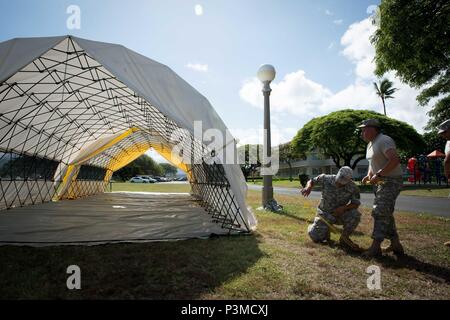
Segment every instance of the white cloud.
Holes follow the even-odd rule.
[[[334,48],[335,44],[334,40],[333,42],[330,43],[328,47],[328,50],[330,50]]]
[[[322,104],[324,100],[331,95],[331,92],[320,84],[306,78],[303,69],[296,72],[288,74],[278,83],[274,82],[271,85],[273,91],[271,95],[271,109],[276,112],[287,112],[291,114],[302,115],[314,115],[316,111],[317,105]],[[261,92],[262,84],[256,77],[255,78],[245,81],[240,91],[240,97],[245,101],[256,107],[263,108],[263,97]]]
[[[198,17],[199,16],[203,15],[203,6],[199,4],[195,5],[195,9],[194,7],[195,13]]]
[[[376,5],[371,5],[367,7],[366,13],[370,15],[371,15],[377,12],[378,6]]]
[[[325,9],[325,14],[329,16],[333,16],[334,15],[332,11],[331,13],[331,11],[327,9],[326,11]]]
[[[333,23],[337,25],[342,25],[343,21],[343,19],[335,19],[337,20],[333,20]]]
[[[368,109],[383,113],[383,108],[381,102],[374,89],[373,82],[378,80],[374,74],[375,66],[374,60],[375,52],[374,48],[370,41],[370,37],[375,30],[370,17],[348,27],[340,42],[343,49],[340,53],[354,64],[353,72],[355,79],[353,83],[339,91],[333,92],[321,84],[307,78],[304,71],[300,70],[286,75],[280,82],[275,82],[271,85],[273,90],[271,99],[273,113],[282,112],[297,116],[297,122],[301,126],[313,117],[324,115],[334,111],[348,108],[357,109]],[[428,119],[426,112],[430,109],[418,105],[416,97],[420,91],[401,82],[393,73],[384,75],[390,79],[399,90],[394,94],[395,98],[386,101],[387,115],[413,125],[421,133]],[[245,82],[241,88],[240,95],[243,100],[254,106],[263,108],[263,101],[260,82],[256,79],[252,79]],[[329,49],[333,47],[331,42]]]
[[[208,68],[209,69],[207,64],[193,63],[189,63],[185,66],[188,68],[199,72],[208,72]]]
[[[253,129],[255,128],[231,128],[230,131],[233,136],[237,138],[238,141],[237,144],[239,146],[247,144],[264,144],[264,132],[263,128]],[[292,138],[298,132],[298,128],[288,127],[276,124],[273,120],[271,126],[271,145],[274,146],[290,141]],[[272,121],[274,117],[275,115],[271,115]]]
[[[366,19],[351,25],[344,34],[341,39],[341,44],[344,48],[342,54],[348,59],[356,65],[355,72],[357,77],[364,78],[372,78],[375,67],[373,60],[376,51],[370,41],[371,35],[375,32],[376,28],[372,23],[370,18]]]

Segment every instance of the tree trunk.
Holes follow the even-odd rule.
[[[331,156],[333,161],[338,169],[342,168],[341,167],[340,162],[340,157],[336,156]]]
[[[386,111],[385,103],[385,99],[383,97],[382,100],[384,111],[384,115],[387,116]]]
[[[354,170],[355,169],[357,164],[362,160],[365,159],[365,156],[360,156],[362,157],[357,158],[351,166],[351,168]]]
[[[344,166],[352,167],[351,166],[351,158],[348,158],[344,159]]]
[[[289,179],[291,183],[293,181],[292,172],[292,165],[290,161],[288,161],[289,169]]]

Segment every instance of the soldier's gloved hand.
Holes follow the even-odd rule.
[[[361,183],[363,184],[363,185],[368,183],[370,181],[370,177],[368,175],[363,178]]]
[[[336,208],[333,212],[333,216],[334,215],[338,217],[345,213],[345,207],[344,206]]]
[[[308,187],[301,189],[301,193],[304,197],[308,197],[310,195],[312,188],[313,187]]]
[[[380,180],[380,178],[376,175],[375,175],[370,179],[370,183],[374,185],[378,183]]]

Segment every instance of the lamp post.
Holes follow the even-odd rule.
[[[264,106],[264,135],[263,158],[263,171],[267,171],[263,175],[262,204],[263,208],[274,211],[278,211],[280,209],[273,197],[273,192],[272,175],[268,173],[271,165],[271,142],[270,119],[270,95],[271,91],[270,84],[274,79],[276,74],[275,68],[271,65],[266,64],[261,66],[258,71],[257,75],[259,79],[263,84]]]

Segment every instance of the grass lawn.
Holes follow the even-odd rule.
[[[255,211],[259,222],[257,231],[248,236],[218,237],[207,240],[192,240],[173,242],[159,242],[136,244],[114,244],[98,246],[69,246],[36,248],[4,246],[0,247],[0,298],[52,298],[75,299],[81,298],[164,299],[430,299],[450,299],[450,249],[442,244],[450,239],[450,219],[400,212],[396,214],[397,225],[408,256],[401,259],[388,255],[380,259],[365,260],[334,245],[330,246],[315,244],[310,241],[305,232],[309,222],[314,217],[316,202],[298,197],[277,195],[276,199],[286,207],[283,214]],[[363,217],[354,239],[359,245],[368,246],[372,223],[369,210],[362,209]],[[66,289],[66,267],[75,263],[82,269],[82,290],[70,291]],[[369,275],[365,269],[371,265],[378,265],[381,269],[382,290],[372,291],[367,289],[366,282]],[[249,191],[248,204],[255,208],[259,206],[261,192]],[[143,191],[163,191],[156,186],[167,188],[161,184],[141,185]]]
[[[449,197],[450,193],[450,189],[445,186],[414,185],[405,185],[402,191],[401,190],[401,195],[416,196],[444,197]],[[298,180],[293,180],[292,182],[288,180],[273,180],[273,187],[301,188],[300,184]],[[368,185],[360,186],[361,192],[372,192],[372,186]],[[257,180],[253,183],[251,180],[247,183],[255,185],[262,185],[262,180]],[[315,189],[319,190],[318,188]]]
[[[402,189],[401,195],[416,196],[420,196],[441,197],[449,197],[450,195],[450,188],[446,188],[444,187],[440,188],[436,187],[432,188],[428,187],[422,187],[418,188],[410,187],[405,187],[403,191]]]
[[[116,182],[112,184],[112,192],[119,191],[156,192],[186,193],[190,191],[190,187],[189,183],[158,183],[146,184],[138,183],[120,182]],[[110,191],[109,186],[107,191]]]
[[[278,187],[279,187],[300,188],[301,186],[299,181],[297,180],[290,181],[288,180],[274,180],[273,182],[273,186]],[[249,184],[260,185],[262,186],[263,184],[262,180],[255,180],[253,183],[250,178],[248,182]]]

